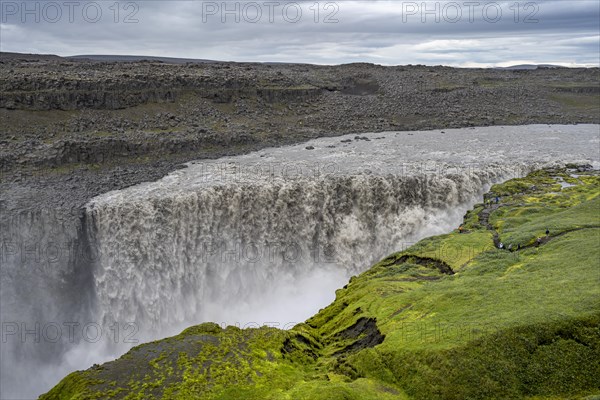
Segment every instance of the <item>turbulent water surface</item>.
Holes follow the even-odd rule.
[[[391,132],[318,139],[301,145],[267,149],[244,156],[192,162],[160,180],[97,196],[87,205],[79,225],[70,222],[56,223],[48,216],[33,214],[15,216],[3,231],[2,306],[2,397],[38,395],[71,370],[113,358],[136,343],[176,333],[187,326],[208,320],[243,326],[271,325],[287,328],[308,317],[333,300],[335,289],[344,285],[350,276],[368,268],[373,262],[426,236],[444,232],[457,226],[463,215],[493,183],[523,175],[537,167],[556,162],[584,162],[598,167],[600,138],[598,125],[558,126],[536,125],[418,132]],[[60,242],[76,249],[58,258],[54,244]],[[23,250],[28,244],[37,243],[42,250],[37,254]],[[32,372],[40,379],[30,381]]]

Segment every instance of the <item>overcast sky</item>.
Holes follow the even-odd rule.
[[[387,65],[414,64],[465,66],[504,66],[523,63],[598,66],[600,62],[600,0],[485,1],[316,1],[158,1],[78,1],[68,0],[46,1],[1,1],[0,42],[2,51],[57,54],[61,55],[98,54],[145,55],[239,61],[267,61],[333,64],[356,62],[369,62]]]

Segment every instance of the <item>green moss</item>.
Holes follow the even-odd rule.
[[[411,398],[420,399],[442,398],[447,399],[512,399],[535,395],[549,396],[558,394],[573,395],[597,388],[600,371],[598,363],[594,362],[600,355],[598,324],[600,316],[536,324],[502,330],[478,339],[473,340],[464,345],[441,351],[426,348],[416,351],[407,351],[401,348],[380,350],[379,354],[399,384],[404,387]]]

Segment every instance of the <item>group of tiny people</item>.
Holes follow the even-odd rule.
[[[535,244],[536,247],[539,247],[543,242],[549,238],[550,233],[549,229],[546,229],[545,234],[546,234],[545,239],[541,237],[537,237]],[[498,249],[505,249],[511,252],[513,251],[513,245],[509,243],[506,247],[502,242],[498,242]],[[461,224],[458,229],[459,233],[463,233],[465,232],[464,228]],[[521,244],[518,244],[516,250],[517,251],[521,250]]]
[[[493,200],[486,197],[488,196],[484,196],[484,207],[489,208],[487,207],[492,207],[495,200],[495,204],[499,204],[500,198],[496,195]],[[535,242],[535,246],[538,247],[545,241],[543,240],[548,240],[550,232],[548,227],[545,232],[545,238],[537,237]],[[513,245],[509,243],[506,247],[502,242],[498,242],[498,249],[505,249],[511,252],[513,251]],[[460,225],[458,229],[458,233],[462,233],[466,232],[463,226],[464,225]],[[516,249],[517,251],[521,250],[521,244],[518,244]]]
[[[550,232],[548,228],[547,228],[545,232],[545,238],[539,237],[538,236],[535,242],[535,247],[539,247],[545,240],[548,240]],[[506,250],[513,252],[513,248],[512,244],[508,244],[508,246],[506,246]],[[504,243],[500,242],[499,241],[498,248],[501,249],[505,249]],[[518,250],[517,251],[521,249],[521,245],[519,243],[516,250]]]
[[[496,195],[495,198],[493,198],[487,199],[484,195],[484,206],[485,208],[492,207],[494,203],[499,205],[500,197]]]

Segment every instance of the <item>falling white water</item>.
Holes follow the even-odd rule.
[[[344,285],[350,276],[366,270],[372,263],[424,237],[452,230],[492,183],[526,174],[530,169],[556,162],[584,162],[598,167],[600,135],[598,125],[558,126],[537,125],[420,132],[392,132],[317,139],[301,145],[267,149],[243,156],[193,162],[158,181],[100,195],[88,203],[79,236],[96,250],[93,264],[44,269],[44,275],[35,277],[35,285],[46,280],[59,283],[53,289],[24,294],[14,291],[2,295],[2,321],[20,320],[28,323],[66,320],[95,323],[105,334],[99,342],[79,338],[73,343],[31,343],[9,337],[2,350],[2,396],[30,397],[46,390],[70,371],[112,358],[135,344],[131,340],[146,341],[177,333],[187,326],[205,321],[244,326],[269,325],[288,328],[305,319],[333,300],[336,289]],[[2,285],[28,286],[28,282],[11,282],[24,274],[7,273],[24,267],[16,255],[3,264]],[[50,227],[40,223],[34,236],[47,237]],[[28,379],[34,369],[40,378],[32,385]],[[11,230],[10,237],[19,240],[19,226]],[[52,356],[35,357],[43,350]]]
[[[259,306],[265,298],[278,291],[272,302],[290,302],[281,322],[300,321],[331,301],[335,287],[342,286],[351,275],[363,271],[378,259],[421,234],[424,229],[438,227],[440,232],[457,223],[468,205],[480,196],[484,186],[512,173],[511,167],[489,166],[485,170],[444,176],[351,175],[335,174],[319,178],[269,179],[263,182],[241,183],[224,183],[180,186],[180,182],[188,178],[187,174],[176,180],[171,176],[165,186],[145,185],[126,191],[112,193],[93,200],[88,210],[100,256],[95,275],[98,317],[106,326],[119,321],[136,322],[145,333],[161,333],[167,327],[200,322],[209,319],[206,312],[215,309],[231,318],[230,308],[248,311],[237,317],[245,320],[264,313]],[[305,281],[308,294],[321,296],[324,303],[310,301],[294,306],[300,293],[292,291]],[[318,279],[331,281],[326,296],[310,287]],[[227,320],[213,311],[212,317],[232,324],[240,319]],[[251,321],[261,324],[267,321]]]

